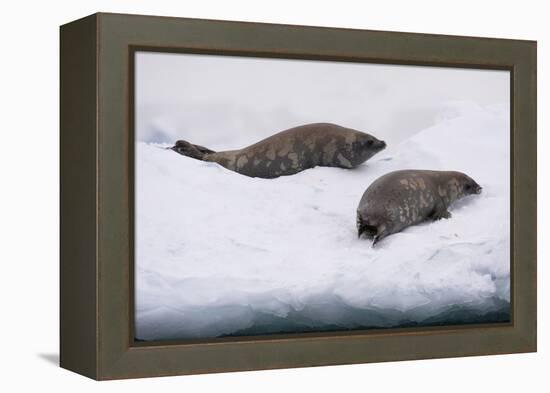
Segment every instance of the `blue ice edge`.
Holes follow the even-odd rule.
[[[227,323],[206,326],[202,329],[173,321],[162,327],[156,324],[137,333],[135,341],[153,341],[199,339],[226,337],[238,337],[298,333],[328,332],[420,327],[503,323],[510,322],[510,302],[497,297],[489,297],[480,302],[450,305],[441,308],[435,313],[427,307],[421,306],[406,312],[390,309],[373,308],[365,309],[353,307],[342,302],[321,303],[308,305],[299,310],[292,309],[284,316],[263,312],[244,306],[231,306],[213,309],[199,308],[186,313],[192,320],[204,313],[218,313],[220,319],[229,316]],[[236,324],[235,317],[241,322]],[[243,320],[247,321],[243,328]]]

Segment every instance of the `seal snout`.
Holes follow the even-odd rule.
[[[369,137],[366,141],[362,142],[362,146],[364,147],[366,151],[369,151],[373,153],[377,153],[385,149],[387,146],[386,142],[373,137]]]
[[[465,194],[468,195],[478,195],[482,193],[482,187],[474,181],[472,179],[472,181],[466,184],[465,187]]]

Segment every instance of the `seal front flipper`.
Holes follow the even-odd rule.
[[[438,220],[451,218],[451,214],[447,209],[443,203],[438,203],[435,207],[433,212],[431,216],[431,219],[435,221]]]

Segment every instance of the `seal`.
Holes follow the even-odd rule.
[[[329,123],[314,123],[291,128],[275,134],[254,144],[239,150],[222,151],[216,152],[199,145],[195,145],[180,139],[171,149],[183,155],[200,160],[211,162],[215,162],[228,169],[250,177],[271,178],[295,174],[304,170],[318,166],[335,167],[351,169],[358,166],[386,147],[386,143],[368,134],[352,129]]]
[[[357,209],[357,222],[358,238],[364,233],[369,238],[373,238],[373,246],[382,239],[403,229],[427,220],[438,220],[444,218],[451,218],[451,213],[447,210],[452,203],[466,196],[474,194],[480,194],[482,189],[475,181],[464,173],[453,171],[407,170],[399,170],[381,176],[370,185],[364,193]]]

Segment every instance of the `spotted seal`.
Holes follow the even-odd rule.
[[[358,238],[364,233],[368,237],[373,239],[373,245],[387,236],[398,232],[409,226],[428,220],[435,220],[452,217],[447,208],[455,201],[468,195],[480,194],[482,189],[475,181],[464,173],[453,171],[407,170],[399,170],[383,175],[372,183],[363,194],[357,209],[357,222]]]
[[[314,123],[287,129],[242,149],[216,152],[202,146],[179,140],[171,149],[183,155],[204,161],[215,162],[228,169],[250,177],[269,178],[295,174],[304,170],[318,166],[353,168],[363,163],[386,147],[386,143],[368,134],[352,129],[329,123]]]

